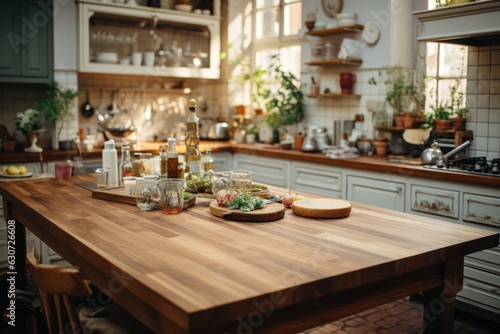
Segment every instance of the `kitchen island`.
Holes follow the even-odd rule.
[[[90,191],[75,184],[82,181],[94,182],[94,175],[83,175],[67,181],[52,179],[37,179],[0,183],[0,193],[4,202],[4,212],[8,225],[15,225],[17,271],[19,280],[23,277],[25,251],[24,232],[26,227],[69,262],[81,268],[85,275],[154,331],[160,333],[206,333],[255,332],[294,333],[418,292],[423,292],[425,299],[425,333],[453,333],[453,301],[462,284],[464,255],[498,245],[499,233],[355,203],[351,215],[343,219],[317,219],[300,217],[287,210],[283,219],[265,223],[234,222],[213,216],[208,207],[210,199],[198,198],[196,205],[177,215],[165,215],[159,210],[144,213],[132,205],[93,199]],[[284,194],[287,189],[271,187],[273,193]]]

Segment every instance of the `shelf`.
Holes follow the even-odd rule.
[[[321,37],[327,36],[346,33],[351,32],[361,32],[363,28],[363,25],[355,24],[357,25],[348,26],[344,26],[327,29],[315,30],[310,31],[306,32],[307,35],[316,36],[323,36]]]
[[[307,62],[306,65],[313,66],[329,66],[348,65],[354,65],[356,66],[361,64],[362,63],[362,59],[354,58],[350,58],[346,59],[340,59],[324,60]]]
[[[306,96],[310,98],[324,99],[326,98],[327,99],[334,98],[332,99],[339,98],[359,98],[362,96],[358,94],[347,94],[329,93],[325,93],[323,94],[310,94]]]

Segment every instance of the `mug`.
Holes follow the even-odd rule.
[[[145,66],[153,66],[155,61],[155,52],[151,51],[148,51],[144,53],[144,62]]]
[[[133,52],[132,55],[132,64],[136,66],[140,66],[142,63],[142,53],[140,52]]]

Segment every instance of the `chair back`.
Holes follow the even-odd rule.
[[[81,333],[81,326],[74,302],[75,298],[91,296],[92,292],[89,285],[77,268],[70,268],[62,269],[55,265],[50,265],[40,264],[37,259],[34,246],[32,245],[27,255],[27,261],[33,282],[38,289],[46,322],[50,333],[67,333],[69,328],[74,333]]]

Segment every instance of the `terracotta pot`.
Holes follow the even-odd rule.
[[[404,118],[399,116],[398,116],[394,118],[395,122],[395,126],[400,128],[404,127]]]
[[[457,117],[453,118],[453,128],[456,130],[465,130],[466,128],[466,118],[462,117]]]
[[[16,141],[14,140],[11,140],[3,142],[3,150],[6,152],[14,152],[16,149]]]
[[[353,92],[353,86],[356,80],[356,76],[354,74],[350,73],[341,73],[340,76],[340,83],[342,94],[352,94]]]
[[[407,117],[409,116],[405,116],[403,119],[404,127],[407,128],[413,128],[414,126],[415,120],[413,116]]]
[[[448,130],[452,128],[452,121],[450,120],[445,120],[435,119],[434,121],[434,125],[436,130]]]
[[[388,151],[388,142],[384,141],[376,141],[374,142],[375,150],[377,155],[387,155]]]

